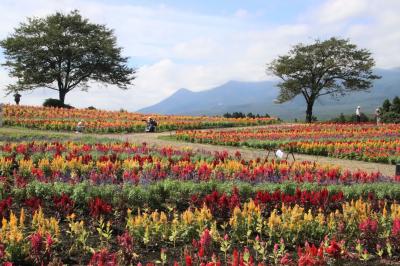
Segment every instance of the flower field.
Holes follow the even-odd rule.
[[[110,143],[100,142],[96,143],[42,141],[38,142],[0,142],[0,214],[2,221],[0,232],[0,261],[5,265],[154,265],[322,265],[360,262],[393,265],[400,257],[400,176],[383,176],[379,173],[354,172],[344,171],[340,167],[307,162],[290,163],[259,158],[248,161],[242,159],[239,152],[230,155],[226,152],[200,153],[187,149],[176,150],[168,147],[158,148],[119,142]]]
[[[280,148],[287,151],[292,151],[299,153],[327,156],[356,160],[360,160],[373,162],[392,163],[400,162],[400,125],[396,124],[386,124],[378,126],[371,124],[336,124],[316,123],[317,124],[277,125],[273,125],[266,127],[254,129],[228,130],[220,131],[216,130],[202,131],[179,131],[176,135],[176,139],[187,141],[194,142],[236,146],[245,146],[257,148]]]
[[[89,133],[107,133],[130,132],[144,132],[145,124],[142,120],[146,120],[149,115],[126,112],[79,109],[71,109],[44,107],[5,105],[3,121],[4,125],[46,130],[65,131],[75,131],[78,121],[83,120],[85,125],[85,131]],[[219,127],[247,126],[262,125],[277,122],[272,118],[231,118],[199,116],[179,116],[157,115],[150,115],[158,121],[157,131],[165,131],[181,129],[193,129]]]

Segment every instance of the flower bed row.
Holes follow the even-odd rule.
[[[81,264],[94,265],[141,265],[141,263],[154,263],[166,265],[220,265],[225,263],[229,265],[295,265],[321,265],[351,261],[397,262],[400,254],[400,205],[380,200],[377,204],[362,200],[342,202],[335,211],[325,212],[320,209],[307,209],[296,204],[292,206],[281,204],[269,209],[263,208],[261,203],[252,200],[237,207],[226,217],[216,217],[206,205],[200,208],[194,206],[180,212],[171,207],[168,211],[134,210],[129,209],[122,213],[115,213],[111,216],[112,208],[100,199],[94,199],[91,203],[91,216],[82,215],[60,208],[51,209],[31,208],[4,212],[0,234],[0,261],[12,265],[27,265],[31,264],[42,265]],[[63,202],[61,197],[56,203]]]
[[[3,117],[3,121],[4,125],[38,129],[61,131],[75,131],[78,121],[84,120],[85,132],[94,133],[140,132],[144,132],[145,126],[144,120],[150,115],[125,112],[79,109],[69,109],[44,107],[5,105]],[[222,127],[247,126],[272,124],[277,121],[272,118],[237,118],[239,119],[231,118],[201,116],[185,116],[157,115],[151,115],[158,123],[157,131],[167,131],[181,129],[192,129]]]
[[[340,167],[309,162],[299,162],[289,163],[285,161],[270,161],[260,158],[248,161],[241,159],[240,152],[231,157],[227,152],[217,152],[213,155],[201,154],[188,150],[175,150],[171,148],[152,149],[145,145],[139,146],[127,143],[87,144],[70,142],[66,143],[56,142],[40,142],[36,143],[6,143],[0,146],[0,176],[12,179],[17,187],[23,185],[32,180],[38,180],[44,182],[70,182],[74,183],[89,180],[94,184],[119,184],[123,183],[138,184],[143,184],[168,178],[183,180],[208,181],[213,179],[222,181],[231,180],[247,181],[252,183],[293,181],[298,182],[316,182],[322,184],[333,184],[342,183],[347,184],[360,182],[399,181],[399,177],[385,177],[378,173],[369,173],[359,170],[353,172],[340,170]]]
[[[188,149],[152,148],[145,144],[57,142],[8,142],[0,144],[0,217],[2,224],[0,231],[0,262],[4,265],[184,265],[312,265],[366,261],[373,263],[395,263],[400,257],[400,185],[400,177],[385,177],[378,173],[369,174],[362,171],[343,171],[339,167],[306,162],[269,161],[261,158],[248,161],[242,159],[240,153],[230,155],[226,152],[198,153]]]
[[[236,146],[245,146],[257,148],[280,148],[286,150],[301,153],[328,156],[340,158],[360,160],[387,163],[395,163],[400,161],[400,126],[395,124],[386,124],[378,126],[371,124],[321,124],[302,125],[276,125],[255,129],[230,130],[224,131],[213,130],[205,131],[181,131],[177,132],[175,137],[180,140],[194,142]]]

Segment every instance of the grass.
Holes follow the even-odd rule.
[[[116,139],[104,137],[101,137],[89,134],[80,134],[65,132],[55,132],[40,130],[35,130],[23,128],[7,128],[2,127],[0,130],[0,142],[7,142],[40,141],[75,141],[88,143],[101,142],[116,142],[121,141]]]

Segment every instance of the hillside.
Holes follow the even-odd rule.
[[[274,116],[278,116],[284,119],[304,118],[305,108],[305,103],[303,98],[299,96],[290,102],[283,104],[275,104],[274,101],[278,94],[278,88],[275,86],[276,82],[269,81],[251,82],[231,81],[219,86],[205,91],[195,92],[185,89],[178,90],[173,95],[154,105],[138,110],[138,112],[145,113],[175,114],[196,115],[220,115],[227,112],[241,111],[245,113],[249,112],[263,114],[267,113]],[[364,113],[373,113],[376,107],[380,105],[384,99],[393,97],[400,94],[400,68],[387,70],[379,69],[375,72],[383,77],[379,80],[375,81],[374,85],[370,92],[358,92],[335,100],[328,96],[322,97],[316,102],[314,112],[319,119],[327,119],[336,116],[342,112],[346,114],[352,113],[357,105],[360,105]]]

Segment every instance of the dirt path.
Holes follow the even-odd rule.
[[[241,147],[236,147],[204,144],[184,142],[179,142],[174,140],[162,139],[158,138],[161,136],[169,136],[174,134],[174,132],[165,132],[161,133],[147,133],[125,134],[121,134],[101,135],[108,137],[127,141],[139,144],[145,142],[151,146],[171,146],[176,148],[189,147],[193,148],[195,150],[211,152],[216,151],[223,151],[225,150],[232,154],[237,151],[241,153],[243,158],[248,159],[254,159],[258,157],[262,158],[266,156],[266,152],[264,150]],[[358,169],[369,172],[380,172],[386,176],[393,176],[395,173],[395,166],[391,165],[376,163],[372,163],[360,161],[349,160],[318,156],[313,155],[295,154],[295,159],[298,161],[314,161],[325,164],[333,164],[341,166],[343,169],[347,169],[353,171]],[[289,161],[293,159],[289,156]]]

